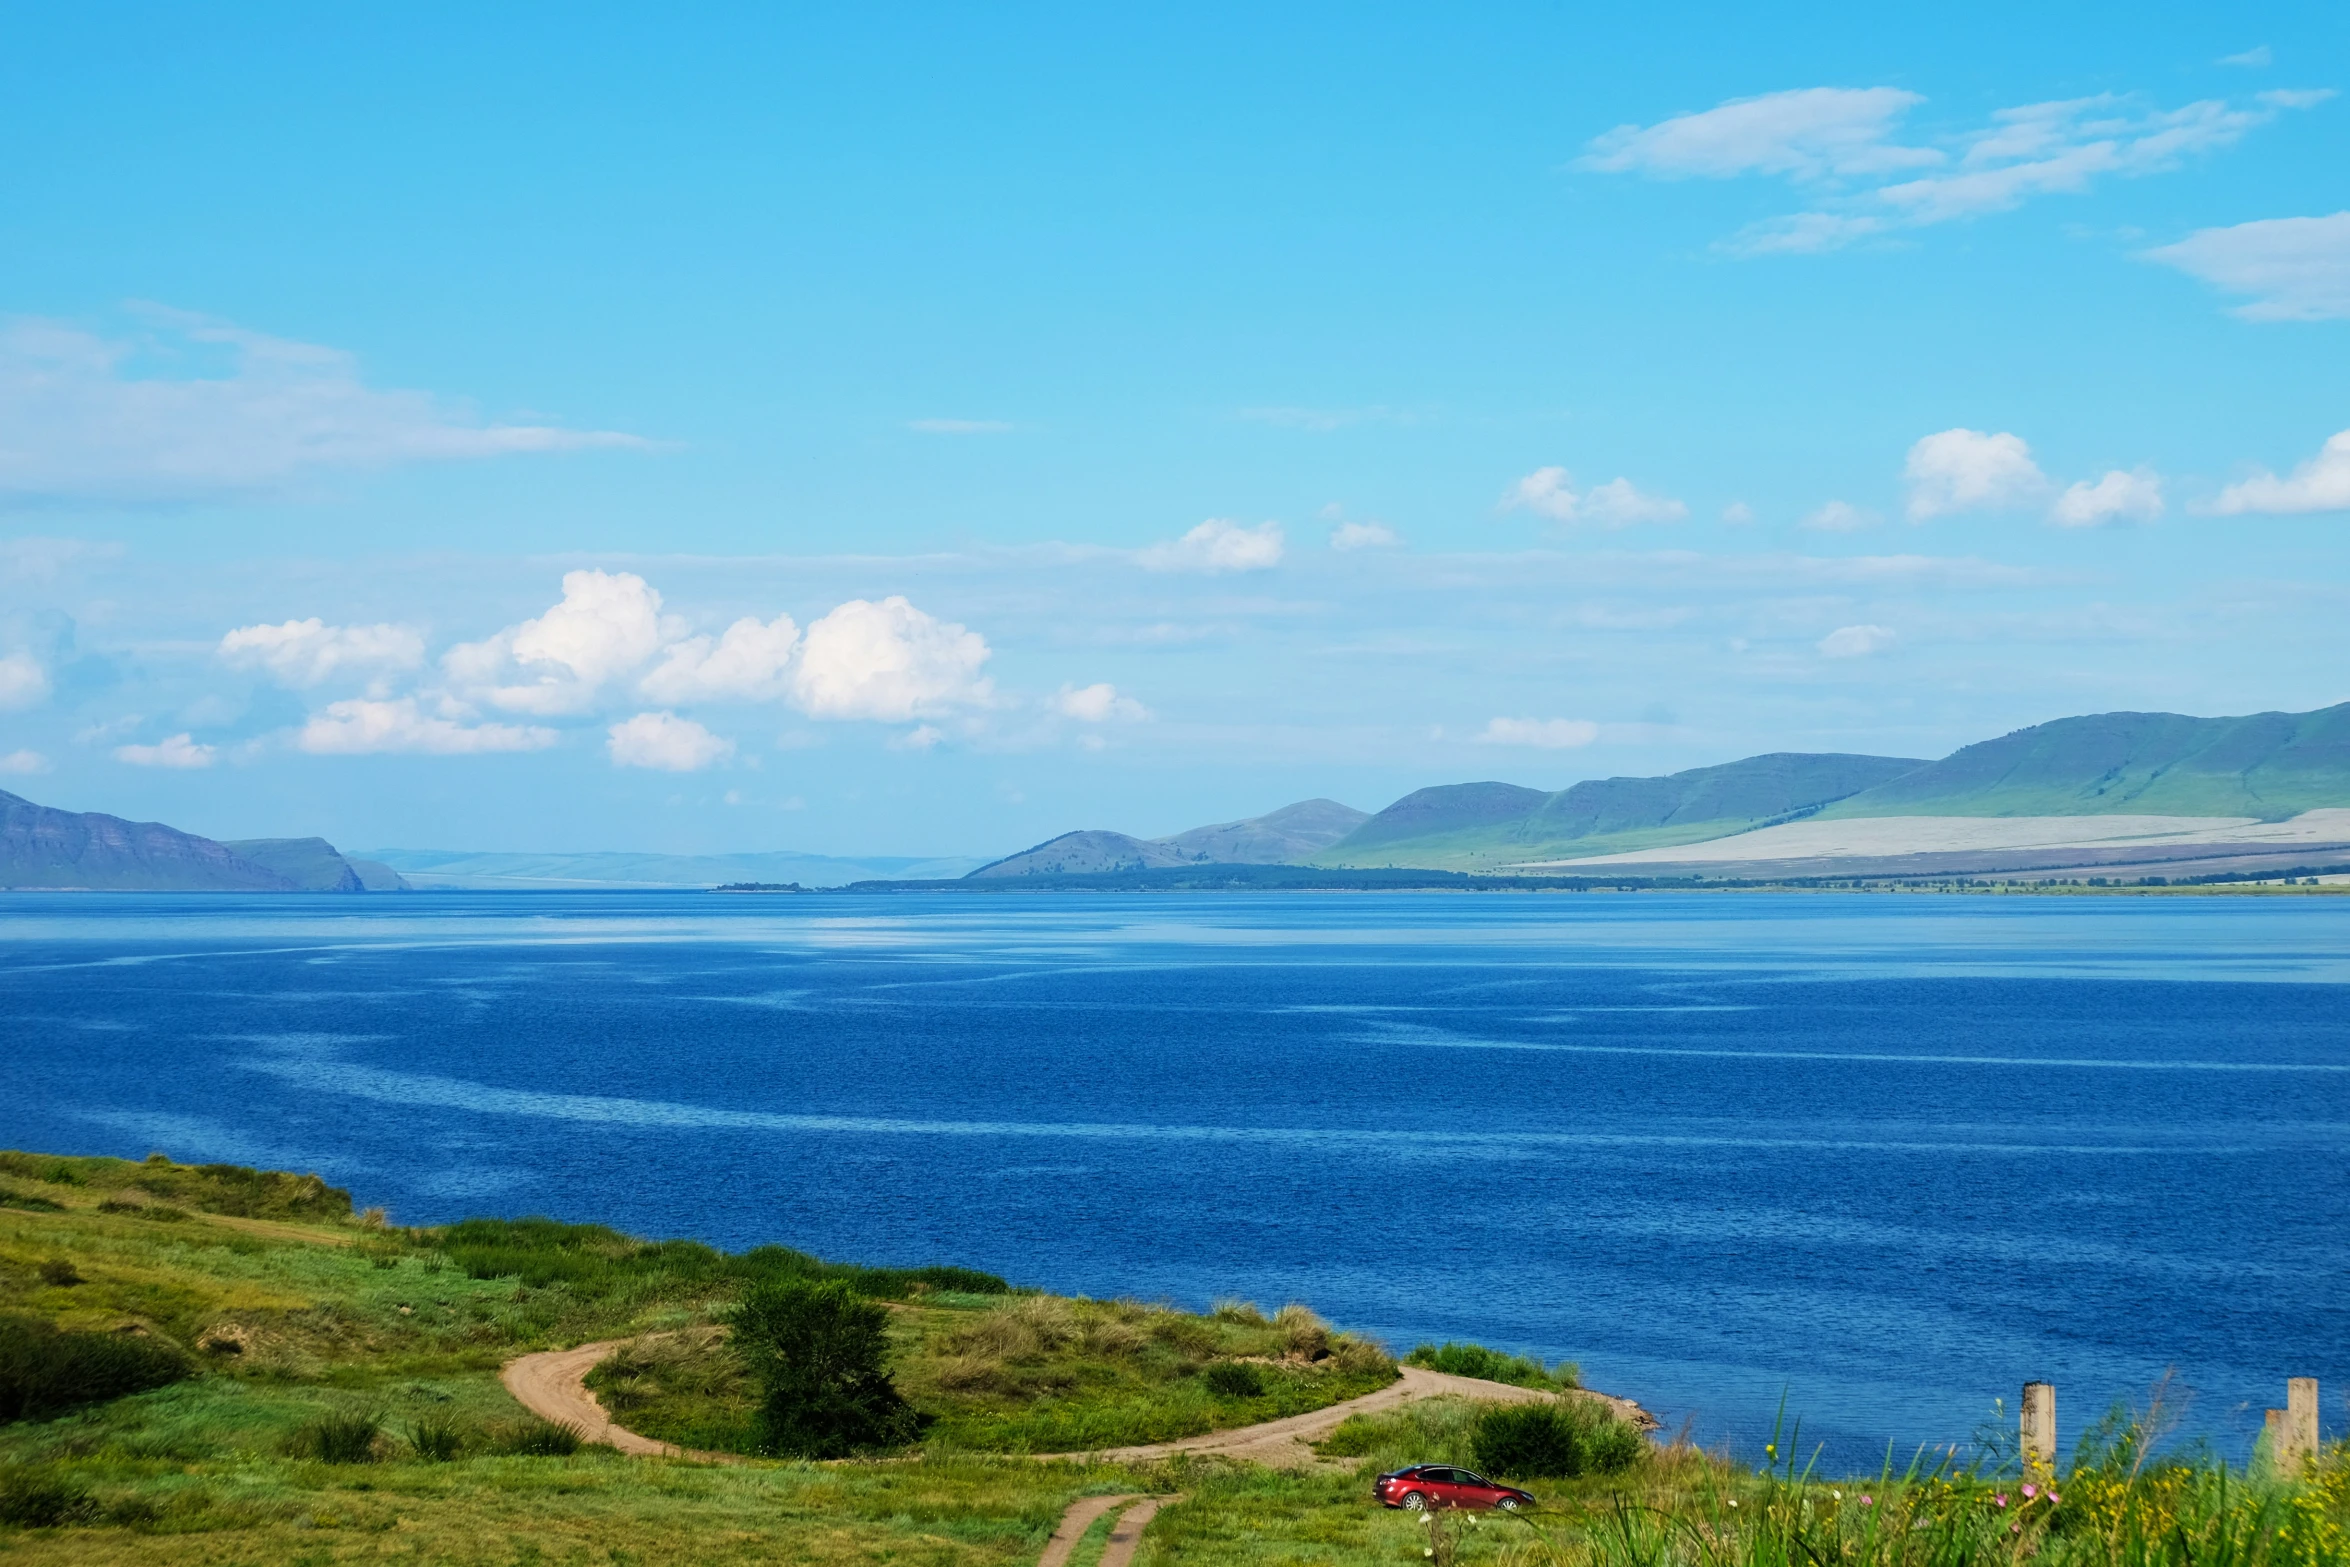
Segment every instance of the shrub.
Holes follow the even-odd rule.
[[[0,1207],[5,1207],[38,1212],[65,1212],[64,1205],[44,1196],[0,1190]]]
[[[860,1297],[847,1283],[782,1280],[754,1285],[732,1315],[733,1341],[760,1388],[759,1442],[762,1452],[793,1457],[830,1458],[904,1445],[919,1434],[921,1419],[899,1393],[885,1371],[887,1311]]]
[[[1250,1398],[1261,1396],[1265,1390],[1265,1381],[1260,1368],[1250,1363],[1226,1360],[1214,1362],[1207,1366],[1202,1374],[1202,1380],[1211,1392],[1221,1397],[1236,1398]]]
[[[53,1257],[43,1260],[35,1270],[44,1282],[57,1287],[69,1287],[78,1285],[84,1282],[76,1267],[68,1258]]]
[[[430,1462],[444,1462],[453,1460],[460,1456],[465,1444],[463,1430],[454,1418],[443,1415],[425,1415],[411,1422],[404,1434],[411,1450],[418,1459]]]
[[[322,1416],[297,1430],[287,1446],[292,1455],[333,1464],[352,1464],[372,1462],[377,1458],[383,1419],[378,1412],[334,1412]]]
[[[568,1457],[578,1452],[586,1440],[576,1426],[530,1417],[492,1426],[486,1435],[489,1451],[508,1456],[549,1457]]]
[[[1254,1303],[1233,1299],[1221,1299],[1213,1304],[1210,1315],[1216,1321],[1232,1324],[1255,1327],[1269,1326],[1268,1320]]]
[[[139,1333],[61,1332],[45,1320],[22,1315],[0,1315],[0,1423],[22,1419],[42,1419],[82,1404],[100,1402],[165,1385],[189,1375],[189,1364],[176,1349]]]
[[[1609,1473],[1626,1468],[1638,1458],[1645,1445],[1636,1429],[1593,1401],[1576,1399],[1500,1406],[1487,1411],[1478,1421],[1470,1440],[1476,1464],[1490,1474],[1519,1478],[1572,1478],[1588,1473]]]
[[[0,1469],[0,1523],[26,1528],[47,1528],[94,1519],[99,1512],[85,1485],[44,1466],[26,1465]]]
[[[1406,1363],[1448,1374],[1535,1388],[1573,1388],[1579,1385],[1578,1368],[1571,1362],[1563,1362],[1554,1370],[1546,1370],[1541,1361],[1530,1357],[1514,1356],[1473,1343],[1447,1342],[1441,1346],[1419,1344],[1406,1358]]]
[[[1301,1303],[1293,1302],[1283,1306],[1273,1319],[1273,1324],[1281,1333],[1284,1352],[1309,1360],[1321,1359],[1329,1353],[1331,1336],[1328,1326],[1309,1308]]]

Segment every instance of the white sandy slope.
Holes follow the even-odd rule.
[[[2210,843],[2289,846],[2299,843],[2350,842],[2350,809],[2329,808],[2309,811],[2280,823],[2252,819],[2142,815],[2027,817],[1898,816],[1797,822],[1707,841],[1598,857],[1524,862],[1511,869],[1899,856],[1912,854],[2029,849],[2123,848]]]

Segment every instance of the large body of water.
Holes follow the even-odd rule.
[[[2195,1395],[2189,1426],[2240,1452],[2291,1374],[2325,1377],[2327,1427],[2340,1428],[2350,1353],[2350,900],[1698,895],[804,896],[456,894],[373,898],[4,896],[0,913],[0,1145],[314,1168],[407,1223],[530,1211],[739,1247],[770,1240],[862,1262],[960,1262],[1061,1291],[1149,1298],[1299,1300],[1397,1347],[1453,1336],[1583,1364],[1586,1379],[1734,1447],[1759,1448],[1782,1396],[1840,1465],[1870,1462],[1892,1443],[1960,1440],[2028,1378],[2054,1380],[2066,1429],[2173,1368]]]

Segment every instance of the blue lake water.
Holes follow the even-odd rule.
[[[2055,1381],[2065,1430],[2172,1369],[2194,1395],[2187,1428],[2240,1453],[2292,1374],[2324,1377],[2328,1430],[2350,1424],[2350,900],[1741,895],[804,896],[458,894],[368,898],[0,896],[0,1145],[313,1168],[406,1223],[529,1211],[739,1247],[771,1240],[862,1262],[956,1261],[1057,1290],[1180,1301],[1299,1299],[1398,1348],[1451,1336],[1582,1364],[1588,1383],[1632,1396],[1707,1440],[1758,1449],[1783,1396],[1841,1468],[1917,1443],[1962,1440],[2027,1378]]]

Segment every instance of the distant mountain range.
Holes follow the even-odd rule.
[[[863,881],[1042,885],[1055,879],[1181,872],[1214,865],[1549,876],[1600,873],[1738,878],[2029,873],[2136,866],[2204,874],[2350,855],[2350,702],[2314,712],[2203,719],[2171,714],[2113,713],[2061,719],[1966,747],[1941,760],[1846,754],[1773,753],[1660,777],[1589,780],[1555,792],[1490,781],[1421,788],[1373,815],[1324,798],[1154,839],[1097,829],[1071,832],[997,861],[803,855],[512,854],[390,849],[350,858],[318,838],[215,842],[159,824],[51,809],[0,791],[0,888],[363,892],[421,887],[493,889],[698,888],[730,882],[835,887]]]
[[[2171,714],[2110,713],[2058,720],[1966,747],[1941,760],[1842,754],[1773,753],[1661,777],[1589,780],[1555,792],[1489,781],[1422,788],[1369,817],[1325,800],[1303,802],[1261,817],[1148,840],[1097,830],[1067,834],[974,872],[974,878],[1065,876],[1155,870],[1207,863],[1490,872],[1559,871],[1589,864],[1665,866],[1680,874],[1981,874],[2001,864],[2033,873],[2125,863],[2240,865],[2350,846],[2350,703],[2310,713],[2203,719]],[[2111,826],[2080,825],[2078,818],[2113,818]]]
[[[405,884],[388,866],[346,859],[322,838],[218,842],[153,822],[137,823],[102,813],[75,813],[43,806],[0,790],[0,890],[57,890],[347,892],[403,890]]]

